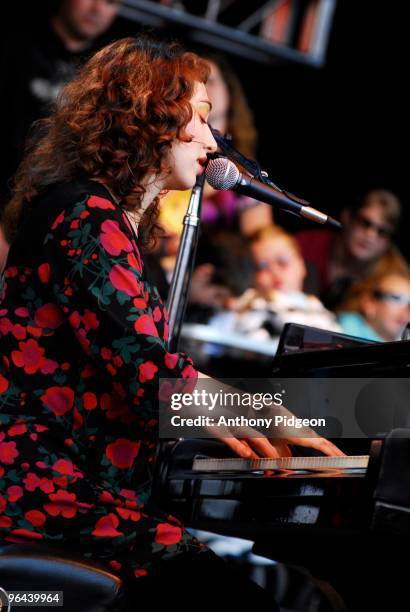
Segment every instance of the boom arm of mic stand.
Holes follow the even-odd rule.
[[[186,309],[190,285],[195,258],[199,232],[201,210],[203,190],[205,178],[205,172],[198,177],[195,185],[192,190],[189,203],[188,209],[183,222],[184,225],[174,271],[167,301],[167,308],[169,316],[169,331],[168,348],[169,352],[177,352],[181,329]]]

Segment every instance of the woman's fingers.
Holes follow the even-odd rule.
[[[330,441],[324,438],[320,437],[313,437],[305,438],[296,437],[292,438],[288,438],[287,441],[292,444],[301,446],[306,447],[312,448],[321,452],[326,455],[333,456],[345,456],[345,454],[334,444]]]
[[[239,440],[233,437],[221,437],[220,440],[222,442],[227,446],[238,456],[244,458],[257,458],[258,456],[252,449],[247,442]]]
[[[262,437],[256,438],[250,438],[246,440],[251,447],[257,452],[257,457],[276,458],[280,457],[280,454],[276,447],[266,438]]]
[[[291,457],[292,453],[290,448],[286,440],[282,439],[271,439],[270,441],[272,445],[276,448],[278,452],[280,457]]]
[[[282,456],[288,456],[291,454],[286,444],[278,448],[272,444],[270,442],[267,438],[260,437],[256,438],[248,438],[245,440],[239,440],[238,438],[230,437],[221,437],[220,440],[225,444],[237,455],[243,458],[256,459],[260,457],[275,458]]]

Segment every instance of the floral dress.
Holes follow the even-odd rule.
[[[102,185],[89,179],[54,186],[36,200],[33,211],[28,214],[10,251],[2,281],[0,309],[0,542],[42,542],[52,546],[72,548],[86,556],[104,560],[120,575],[136,578],[152,573],[158,562],[183,552],[201,551],[199,543],[186,533],[177,520],[154,509],[150,501],[150,491],[158,438],[158,378],[163,377],[195,378],[197,374],[190,359],[181,353],[168,354],[166,344],[168,331],[167,314],[156,289],[147,280],[135,236],[126,216]]]

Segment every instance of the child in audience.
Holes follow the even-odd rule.
[[[375,276],[352,287],[345,302],[341,307],[338,319],[345,333],[370,340],[383,341],[392,341],[400,339],[403,329],[410,320],[410,273],[391,272]]]
[[[271,225],[254,235],[249,243],[254,267],[253,286],[238,298],[231,298],[227,304],[232,314],[225,318],[225,325],[229,325],[233,332],[246,334],[255,338],[266,340],[279,335],[286,322],[293,322],[335,331],[341,331],[333,313],[325,309],[317,297],[304,293],[303,285],[306,274],[306,268],[296,241],[293,237],[277,226]],[[218,321],[218,315],[210,322],[215,325]]]

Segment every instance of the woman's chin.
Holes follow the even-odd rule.
[[[189,178],[178,180],[180,181],[175,181],[174,185],[169,188],[173,190],[184,191],[192,189],[196,182],[196,178],[195,174],[192,178],[188,179]]]

